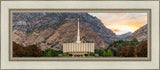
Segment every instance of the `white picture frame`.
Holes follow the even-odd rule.
[[[159,1],[1,1],[1,69],[110,69],[108,70],[113,69],[159,69],[159,26]],[[9,61],[9,9],[150,9],[151,11],[151,54],[151,60],[149,61],[106,61],[38,61],[40,60],[34,61]]]

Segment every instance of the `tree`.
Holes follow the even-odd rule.
[[[108,50],[106,56],[112,57],[113,55],[112,51],[109,49]]]
[[[58,54],[64,53],[62,52],[64,51],[60,50],[56,52],[58,52]]]
[[[127,46],[131,46],[131,45],[135,47],[137,47],[137,46],[139,43],[137,39],[135,37],[133,40],[129,41],[125,40],[124,42],[124,40],[114,41],[114,42],[110,44],[109,48],[112,52],[114,55],[115,56],[120,56],[119,53],[121,51],[122,51],[123,48]],[[127,48],[126,47],[126,49],[127,49]],[[123,52],[121,52],[121,53],[122,53]]]
[[[39,57],[43,55],[42,52],[42,50],[38,47],[35,45],[30,45],[26,47],[25,47],[22,45],[20,45],[15,42],[13,42],[13,57]]]
[[[134,53],[135,55],[135,50],[134,46],[127,46],[123,48],[119,53],[120,56],[127,57],[134,57],[135,56]]]
[[[26,47],[26,56],[39,57],[43,55],[42,52],[42,50],[35,45],[30,45]]]
[[[99,56],[107,57],[111,57],[114,56],[111,50],[109,48],[108,50],[104,51],[106,50],[99,50],[98,52]],[[107,51],[107,52],[106,53],[106,51]]]
[[[137,42],[139,41],[135,38],[131,41],[136,42]]]
[[[98,52],[99,56],[104,56],[105,55],[105,51],[103,50],[99,50]]]
[[[25,55],[25,51],[23,46],[18,44],[15,42],[13,42],[13,57],[21,57]]]
[[[44,57],[47,56],[48,50],[49,49],[43,51],[43,55]]]
[[[132,41],[131,45],[135,45],[136,48],[139,43],[137,39],[135,37]]]
[[[98,49],[95,49],[94,52],[97,53],[98,53]]]
[[[56,50],[50,49],[49,49],[46,55],[48,57],[53,57],[58,56],[58,52]]]
[[[139,57],[147,57],[147,41],[146,39],[143,43],[143,40],[140,44],[140,46],[139,44],[136,50],[136,55]]]

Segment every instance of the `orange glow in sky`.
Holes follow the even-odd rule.
[[[147,13],[88,13],[100,19],[101,21],[105,26],[106,27],[112,30],[116,35],[120,35],[128,32],[132,32],[132,33],[136,31],[138,29],[146,24],[147,24]]]

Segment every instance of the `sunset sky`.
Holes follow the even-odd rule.
[[[128,32],[132,32],[132,33],[138,29],[146,24],[147,24],[147,13],[88,13],[99,18],[105,26],[113,31],[116,35],[120,35]]]

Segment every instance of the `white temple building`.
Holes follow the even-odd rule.
[[[72,57],[85,57],[85,54],[94,53],[94,43],[81,43],[80,39],[80,35],[79,24],[79,18],[78,21],[78,28],[77,35],[77,39],[76,43],[63,43],[63,53],[67,53],[72,54]]]

